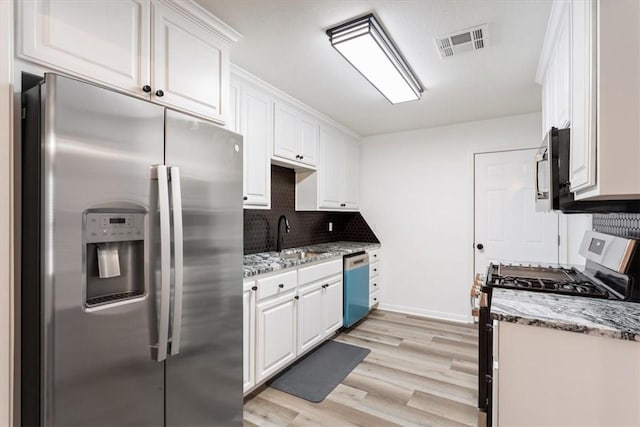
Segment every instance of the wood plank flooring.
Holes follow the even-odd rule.
[[[477,326],[446,322],[379,310],[375,310],[353,330],[337,335],[334,340],[368,348],[372,351],[359,366],[321,403],[312,403],[269,387],[264,388],[246,399],[244,407],[244,426],[253,426],[475,426],[477,421]]]

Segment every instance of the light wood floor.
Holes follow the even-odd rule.
[[[244,407],[244,426],[475,426],[477,418],[477,327],[376,310],[354,329],[336,336],[335,340],[371,349],[371,353],[342,382],[323,402],[316,404],[268,387],[246,400]]]

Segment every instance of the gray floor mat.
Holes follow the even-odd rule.
[[[370,353],[369,349],[330,340],[323,344],[299,361],[294,364],[278,377],[271,381],[270,386],[277,389],[315,403],[320,402]]]

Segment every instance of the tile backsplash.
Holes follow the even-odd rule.
[[[378,239],[359,212],[335,212],[295,211],[295,173],[292,169],[271,165],[271,210],[244,209],[244,253],[249,254],[276,250],[276,244],[278,219],[282,214],[287,216],[292,230],[287,234],[283,232],[284,239],[283,248],[289,248],[341,240],[379,243]],[[329,231],[329,222],[333,222],[333,231]]]
[[[616,235],[624,237],[640,238],[640,213],[613,213],[609,214],[593,214],[593,229],[600,232]]]

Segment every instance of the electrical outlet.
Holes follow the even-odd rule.
[[[332,230],[333,232],[333,223],[331,222],[329,222],[328,230],[331,232]]]

